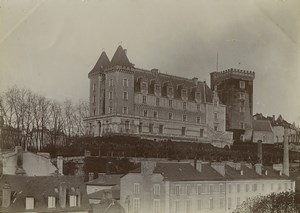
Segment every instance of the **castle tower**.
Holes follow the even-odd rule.
[[[217,87],[217,89],[220,101],[221,102],[226,105],[226,131],[233,131],[233,139],[236,140],[248,141],[251,140],[252,121],[253,109],[253,81],[255,77],[255,73],[254,72],[236,69],[231,68],[231,69],[219,72],[214,72],[210,73],[211,81],[211,88]]]

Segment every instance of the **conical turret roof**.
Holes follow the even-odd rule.
[[[103,72],[105,68],[107,68],[110,64],[110,62],[105,51],[103,51],[100,56],[97,62],[94,67],[91,71],[90,73],[99,72],[97,71],[102,72]]]
[[[111,64],[109,65],[114,66],[116,65],[128,67],[132,68],[133,66],[134,65],[130,63],[129,59],[128,59],[126,54],[126,50],[123,49],[121,45],[120,44],[116,51],[111,61]]]

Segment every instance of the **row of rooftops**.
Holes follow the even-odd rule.
[[[283,118],[280,114],[276,120],[275,115],[271,116],[265,116],[261,113],[255,113],[257,114],[253,115],[254,120],[259,121],[269,121],[272,126],[282,126],[282,127],[296,130],[300,128],[297,128],[294,122],[293,125],[284,119]]]
[[[206,162],[198,162],[193,165],[191,163],[183,162],[167,162],[169,163],[162,162],[158,163],[152,162],[154,165],[152,173],[161,174],[166,181],[196,181],[233,180],[259,180],[284,179],[288,179],[288,176],[284,175],[281,170],[281,166],[275,165],[273,167],[269,166],[263,166],[260,164],[256,164],[253,166],[249,163],[218,162],[214,162],[210,163]],[[136,169],[129,172],[130,173],[143,173],[142,166]]]

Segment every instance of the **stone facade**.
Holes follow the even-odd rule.
[[[235,208],[248,198],[260,195],[267,195],[274,192],[295,191],[295,182],[291,180],[286,176],[271,167],[265,167],[256,164],[253,168],[251,164],[244,163],[222,162],[217,163],[197,162],[193,165],[189,163],[170,163],[141,162],[141,168],[130,172],[122,177],[120,187],[120,203],[125,210],[125,213],[134,212],[152,213],[155,212],[173,213],[180,212],[204,212],[219,213],[234,212]]]
[[[225,131],[225,117],[226,107],[219,102],[218,94],[210,89],[205,82],[200,81],[196,78],[191,79],[160,73],[157,69],[147,70],[136,68],[130,63],[123,48],[119,46],[110,63],[105,53],[102,53],[98,61],[93,70],[89,73],[90,85],[90,116],[85,120],[89,134],[96,136],[102,136],[118,134],[127,135],[133,135],[145,138],[162,140],[165,139],[171,139],[175,141],[188,141],[214,143],[223,146],[232,144],[232,134]]]
[[[233,140],[240,140],[242,136],[243,141],[251,141],[251,134],[246,134],[246,131],[251,131],[252,129],[253,100],[253,81],[255,77],[255,73],[254,72],[236,69],[231,69],[219,72],[211,72],[211,88],[216,87],[219,95],[220,101],[226,105],[226,130],[233,132]]]

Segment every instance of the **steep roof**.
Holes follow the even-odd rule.
[[[123,49],[121,45],[119,45],[111,61],[111,64],[109,65],[114,66],[116,65],[128,67],[130,68],[133,68],[133,65],[132,65],[127,57],[126,52],[127,51]]]
[[[103,186],[107,186],[120,185],[120,180],[121,176],[123,176],[124,175],[116,174],[109,174],[111,175],[106,174],[106,175],[103,176],[105,177],[102,177],[86,182],[86,185],[92,185]]]
[[[89,74],[92,73],[99,72],[103,72],[105,68],[107,68],[110,64],[110,62],[105,51],[103,51],[100,56],[97,62],[94,67],[90,72]]]
[[[270,123],[269,120],[253,120],[253,130],[256,131],[271,131],[272,133],[272,128]]]
[[[24,201],[26,197],[34,197],[34,201],[35,205],[33,210],[37,212],[42,212],[48,209],[48,196],[55,196],[58,200],[59,196],[59,192],[58,191],[60,183],[64,182],[66,185],[68,193],[74,193],[73,191],[79,188],[81,195],[81,206],[75,209],[86,210],[90,209],[88,198],[86,193],[85,186],[83,181],[83,177],[75,176],[36,176],[32,177],[28,176],[3,175],[0,180],[0,188],[1,190],[6,183],[10,186],[12,193],[12,201],[10,207],[1,211],[16,212],[23,212],[25,209],[25,201]],[[57,204],[53,212],[61,210],[59,204]],[[67,210],[68,206],[64,209]]]
[[[279,172],[274,170],[272,167],[267,167],[263,166],[261,171],[267,170],[267,175],[266,175],[262,172],[262,175],[257,174],[255,170],[255,168],[256,167],[250,168],[244,165],[241,165],[241,170],[243,170],[243,175],[241,175],[240,170],[237,170],[228,165],[226,165],[225,168],[225,175],[226,179],[233,180],[245,180],[264,179],[288,179],[288,177],[282,174],[283,175],[279,175]]]
[[[202,164],[202,168],[201,172],[200,172],[193,167],[190,163],[157,163],[155,170],[154,168],[154,173],[161,174],[164,178],[165,180],[170,181],[191,181],[212,180],[223,180],[224,178],[215,170],[208,164]],[[130,172],[131,173],[138,173],[142,172],[140,167]]]
[[[119,200],[120,198],[120,189],[105,189],[89,194],[88,195],[89,199],[93,199],[102,200],[102,199],[107,198],[107,193],[111,193],[112,199],[114,199]]]

